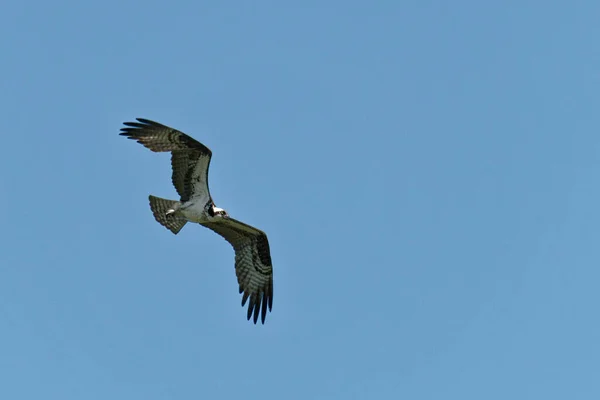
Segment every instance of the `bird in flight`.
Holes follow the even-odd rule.
[[[235,252],[235,269],[239,285],[239,292],[242,296],[242,307],[248,302],[247,319],[253,318],[254,324],[258,321],[259,314],[264,325],[267,309],[271,312],[273,297],[273,275],[269,244],[266,234],[260,230],[230,217],[225,210],[216,206],[210,194],[208,183],[208,174],[212,153],[210,149],[184,133],[169,127],[147,119],[137,118],[137,122],[125,122],[120,134],[139,143],[154,152],[171,152],[172,182],[180,197],[179,201],[165,199],[149,195],[150,208],[156,220],[174,234],[178,233],[188,221],[198,223],[217,233],[230,243]]]

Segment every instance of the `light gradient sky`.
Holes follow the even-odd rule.
[[[0,399],[292,399],[600,399],[600,178],[600,49],[600,4],[596,1],[302,1],[180,1],[4,1],[0,15],[0,104],[2,148],[0,179]],[[210,181],[214,200],[236,217],[268,232],[275,272],[274,307],[264,326],[247,323],[237,290],[232,250],[224,240],[200,226],[189,225],[176,237],[155,222],[148,207],[147,194],[175,199],[168,154],[155,154],[117,135],[122,123],[139,116],[181,129],[213,149]]]

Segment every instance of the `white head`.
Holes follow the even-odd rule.
[[[228,216],[227,212],[223,209],[212,205],[208,210],[209,215],[214,218],[224,217],[228,217]]]

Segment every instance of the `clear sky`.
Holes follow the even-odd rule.
[[[596,1],[237,1],[7,1],[0,15],[0,104],[2,148],[0,179],[0,399],[262,399],[600,399],[600,188],[600,49],[600,3]],[[235,217],[268,232],[276,279],[273,310],[264,326],[249,323],[241,307],[231,249],[223,239],[199,225],[187,225],[177,237],[156,223],[148,206],[148,194],[174,199],[169,154],[156,154],[118,135],[122,123],[140,116],[181,129],[213,150],[210,179],[214,201]]]

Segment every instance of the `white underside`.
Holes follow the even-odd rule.
[[[204,197],[193,198],[186,202],[181,205],[178,211],[179,214],[189,221],[197,223],[208,222],[221,218],[221,216],[212,217],[205,211],[205,206],[209,200],[208,196]]]
[[[189,221],[199,223],[208,221],[208,215],[205,210],[205,206],[208,200],[208,199],[193,198],[186,202],[181,205],[178,211],[180,215],[181,215]]]

